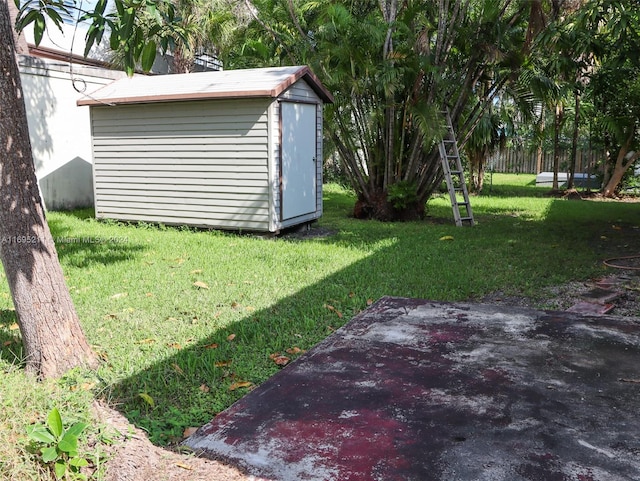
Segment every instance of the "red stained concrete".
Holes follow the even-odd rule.
[[[485,305],[439,303],[405,298],[383,298],[335,333],[212,420],[186,441],[187,445],[206,456],[222,458],[264,479],[284,481],[401,481],[481,481],[605,481],[640,480],[640,324],[628,319]]]

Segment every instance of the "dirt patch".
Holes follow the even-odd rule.
[[[306,224],[289,229],[281,233],[279,237],[286,239],[304,240],[311,239],[331,237],[337,234],[337,230],[319,226],[314,223],[312,224]]]
[[[588,300],[589,294],[593,289],[602,285],[601,281],[610,281],[612,285],[608,289],[618,292],[619,296],[611,302],[613,308],[609,313],[610,315],[626,317],[640,317],[640,270],[622,269],[609,276],[584,282],[571,282],[557,286],[547,287],[540,290],[535,297],[530,297],[507,294],[500,291],[488,294],[477,300],[479,302],[492,304],[516,306],[550,310],[566,310],[579,302]]]
[[[236,468],[221,462],[201,458],[191,454],[185,454],[156,446],[151,443],[144,432],[130,424],[122,414],[97,401],[93,407],[98,421],[120,434],[115,440],[115,444],[107,450],[107,472],[105,481],[235,481],[257,480]]]
[[[551,189],[546,195],[550,197],[564,198],[571,200],[589,200],[593,201],[616,202],[640,203],[640,196],[633,194],[620,193],[612,197],[606,197],[599,191],[594,191],[588,190],[580,191],[576,189],[561,189],[555,190]]]

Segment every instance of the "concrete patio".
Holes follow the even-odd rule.
[[[618,317],[478,304],[444,303],[402,298],[383,298],[196,432],[185,444],[207,457],[226,460],[260,479],[287,481],[363,481],[367,480],[518,481],[599,481],[640,480],[640,321]]]

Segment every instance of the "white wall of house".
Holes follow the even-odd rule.
[[[58,26],[53,25],[52,22],[47,22],[47,28],[38,46],[41,49],[62,55],[83,57],[85,48],[85,38],[90,24],[85,23],[81,23],[76,26],[74,23],[63,23]],[[112,52],[109,48],[108,35],[105,35],[101,44],[94,45],[87,57],[94,61],[107,63],[111,60]],[[35,39],[33,26],[29,26],[22,31],[28,45],[35,46]]]
[[[75,65],[71,68],[69,63],[44,59],[28,56],[19,56],[19,62],[35,166],[42,196],[47,209],[54,210],[93,206],[93,187],[91,141],[89,107],[77,107],[76,101],[84,96],[80,91],[91,92],[115,79],[123,77],[124,73],[100,68]]]

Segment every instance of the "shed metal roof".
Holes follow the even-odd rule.
[[[254,98],[276,98],[301,78],[308,84],[324,102],[333,102],[333,97],[307,66],[289,66],[283,67],[246,69],[167,75],[147,76],[120,79],[101,88],[84,98],[77,101],[77,105],[110,105],[180,101],[205,99]]]

